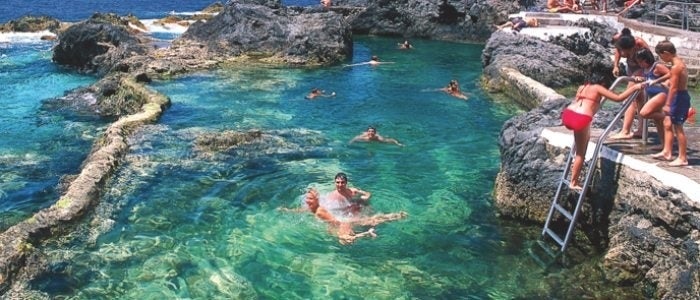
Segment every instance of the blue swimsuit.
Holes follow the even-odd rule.
[[[648,98],[651,98],[660,93],[667,93],[667,89],[657,84],[646,87],[646,91]],[[655,68],[657,64],[657,62],[655,62],[650,68],[648,72],[644,72],[644,76],[647,81],[651,80],[655,80],[659,78],[659,76],[656,76],[654,73]]]

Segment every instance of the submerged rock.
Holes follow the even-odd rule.
[[[240,146],[262,138],[262,132],[258,130],[245,132],[229,131],[218,133],[205,134],[197,137],[195,141],[195,148],[200,151],[223,151]]]
[[[318,132],[302,129],[288,129],[286,130],[277,130],[263,131],[259,130],[241,131],[207,132],[197,135],[194,142],[194,149],[198,156],[219,159],[221,155],[251,158],[262,156],[275,156],[290,160],[312,156],[323,156],[330,152],[327,139]]]
[[[53,110],[69,110],[83,116],[94,116],[114,118],[135,113],[141,110],[142,106],[147,100],[146,96],[141,92],[141,88],[136,88],[132,85],[128,84],[124,84],[124,80],[139,80],[122,73],[114,73],[101,79],[96,83],[88,87],[78,88],[72,91],[68,92],[65,96],[44,101],[43,108]]]

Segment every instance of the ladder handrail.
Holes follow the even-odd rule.
[[[576,205],[571,222],[564,240],[564,244],[562,247],[562,252],[564,252],[572,234],[574,226],[580,212],[581,207],[587,191],[592,180],[598,157],[601,148],[608,135],[617,121],[622,117],[629,106],[635,101],[638,94],[639,94],[639,90],[628,97],[620,110],[598,139],[590,162],[582,188],[579,195],[579,198]]]
[[[582,186],[574,211],[571,215],[570,222],[564,240],[553,233],[549,228],[555,208],[559,205],[558,202],[562,193],[562,187],[566,180],[569,174],[572,162],[575,155],[575,143],[571,147],[567,159],[564,172],[559,180],[557,190],[551,204],[544,227],[542,231],[543,238],[548,234],[562,247],[560,253],[564,253],[572,235],[584,199],[589,186],[592,180],[595,167],[600,150],[604,141],[617,121],[621,119],[625,112],[638,96],[639,90],[633,93],[624,101],[620,110],[606,128],[603,133],[598,139],[586,172],[586,177]],[[609,89],[613,90],[616,86],[622,82],[629,82],[634,80],[634,77],[623,76],[616,79]],[[598,109],[602,106],[606,98],[603,98]]]

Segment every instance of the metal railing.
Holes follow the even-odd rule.
[[[654,7],[654,25],[678,28],[690,31],[700,31],[700,18],[692,18],[691,15],[700,15],[700,1],[693,1],[689,0],[683,1],[656,0]]]

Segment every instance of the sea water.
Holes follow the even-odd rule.
[[[94,77],[81,75],[60,68],[51,62],[51,42],[25,42],[25,37],[19,36],[20,42],[0,43],[0,105],[2,112],[0,119],[0,230],[4,230],[10,226],[30,216],[34,212],[53,203],[58,197],[57,186],[62,175],[75,173],[88,152],[94,139],[101,132],[100,127],[106,122],[92,118],[79,117],[72,113],[47,110],[44,100],[63,96],[65,91],[94,82]]]
[[[32,288],[53,297],[80,299],[172,299],[179,298],[206,299],[506,299],[547,295],[562,296],[546,283],[547,276],[527,254],[525,243],[536,238],[537,228],[516,226],[500,221],[493,207],[493,183],[500,164],[497,137],[504,121],[523,110],[510,102],[496,101],[479,88],[481,45],[415,40],[413,50],[397,50],[397,39],[356,36],[352,60],[325,68],[298,69],[245,65],[188,75],[168,81],[155,82],[150,86],[171,98],[172,103],[157,123],[144,126],[130,138],[131,148],[124,161],[107,185],[99,206],[76,231],[46,246],[49,272],[30,283]],[[406,219],[378,225],[376,238],[361,239],[350,245],[341,245],[324,224],[307,212],[284,212],[278,208],[300,208],[304,192],[311,186],[325,193],[333,189],[333,176],[338,172],[348,173],[350,185],[372,192],[368,213],[408,212]],[[196,141],[201,134],[258,130],[267,137],[266,142],[245,144],[213,152],[200,150]],[[400,140],[405,146],[370,143],[347,143],[372,124],[382,135]],[[437,91],[452,79],[456,79],[470,98],[465,101]],[[337,96],[310,100],[303,98],[314,87]],[[365,61],[375,54],[387,64],[347,66]],[[608,285],[588,295],[611,291]]]
[[[355,36],[354,56],[342,64],[322,68],[298,69],[245,65],[192,74],[150,85],[173,101],[157,123],[142,127],[129,138],[130,151],[105,188],[99,204],[73,232],[42,246],[48,271],[27,286],[50,297],[78,299],[451,299],[509,299],[521,297],[566,297],[559,288],[573,285],[581,296],[608,297],[622,294],[599,279],[568,281],[551,273],[544,273],[527,254],[527,242],[537,238],[539,228],[500,220],[493,206],[493,183],[499,167],[498,134],[504,121],[523,111],[512,102],[494,99],[479,88],[481,45],[414,40],[414,50],[397,50],[398,39]],[[93,142],[109,123],[44,104],[73,88],[89,85],[97,79],[59,68],[50,62],[50,43],[1,44],[0,64],[3,138],[0,142],[0,216],[5,228],[51,204],[60,196],[62,176],[77,173]],[[333,190],[333,176],[338,172],[348,173],[350,185],[373,193],[367,213],[408,212],[406,219],[378,225],[376,238],[361,239],[350,245],[341,245],[324,224],[307,212],[284,212],[278,208],[299,208],[304,191],[313,186],[323,193]],[[202,151],[195,142],[201,134],[258,130],[266,136],[265,142],[245,144],[214,152]],[[402,141],[404,147],[387,144],[347,143],[372,124],[381,134]],[[437,90],[457,79],[470,100],[455,99]],[[313,87],[336,93],[336,97],[308,99],[303,98]],[[365,61],[375,54],[387,64],[345,67]]]

